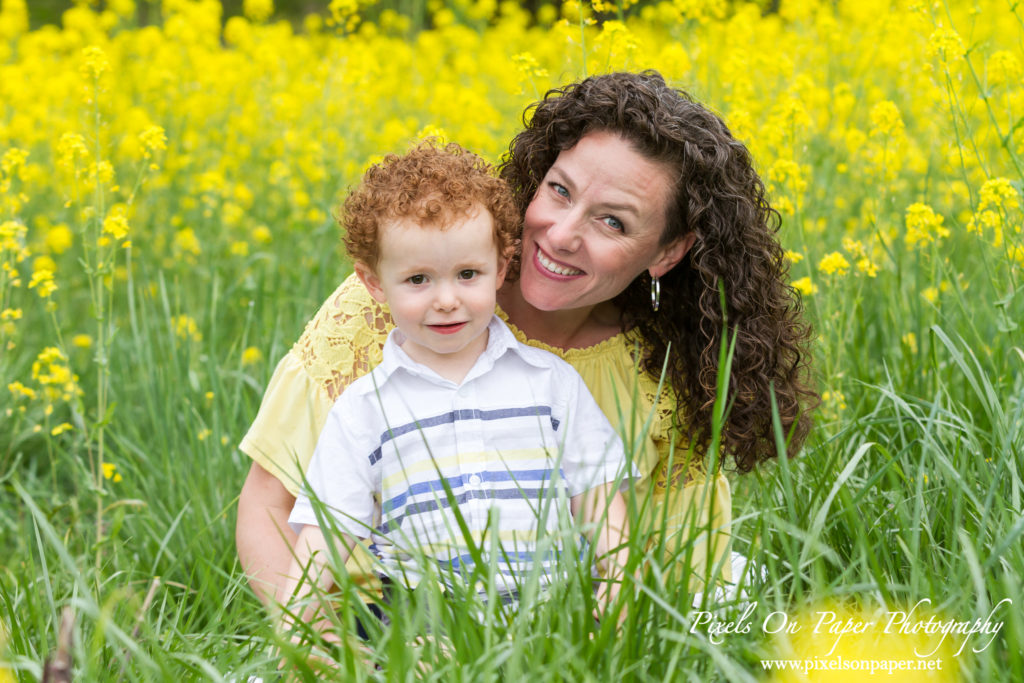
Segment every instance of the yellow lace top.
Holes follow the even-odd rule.
[[[725,477],[706,478],[701,462],[686,463],[682,447],[673,456],[674,404],[670,390],[636,368],[634,345],[622,333],[588,348],[562,350],[528,338],[510,322],[509,327],[521,342],[550,351],[563,358],[577,370],[609,420],[634,447],[634,457],[642,476],[636,487],[641,501],[652,486],[653,516],[680,535],[679,542],[694,544],[690,564],[695,570],[707,566],[706,543],[710,535],[714,541],[716,562],[727,549],[732,497]],[[381,361],[384,342],[393,325],[386,307],[373,300],[354,274],[349,277],[330,295],[286,356],[280,361],[268,385],[256,418],[239,448],[269,472],[275,475],[293,495],[297,492],[331,406],[350,382],[366,373]],[[728,579],[728,561],[721,572]],[[509,322],[501,309],[498,316]],[[697,574],[708,575],[703,568]]]

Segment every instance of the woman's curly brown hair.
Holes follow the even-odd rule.
[[[379,230],[385,225],[394,221],[411,219],[421,226],[445,230],[458,219],[471,215],[479,206],[489,212],[494,222],[495,243],[499,255],[508,258],[514,253],[521,231],[521,216],[507,183],[494,175],[493,168],[479,157],[453,142],[443,146],[435,139],[427,139],[403,155],[390,154],[367,170],[358,186],[348,195],[339,211],[338,219],[345,231],[343,241],[350,257],[373,268],[379,261]]]
[[[618,134],[648,159],[667,165],[677,177],[673,203],[667,209],[667,227],[660,240],[663,246],[694,232],[696,243],[677,266],[662,277],[660,311],[651,311],[651,277],[643,273],[612,301],[620,309],[622,328],[639,337],[643,351],[642,368],[657,379],[664,367],[679,404],[678,418],[692,444],[701,452],[710,445],[720,348],[724,329],[737,336],[727,397],[733,402],[721,435],[722,459],[731,454],[739,471],[745,472],[776,455],[770,394],[774,392],[790,456],[798,451],[810,430],[810,411],[819,401],[810,376],[810,329],[804,320],[800,296],[788,283],[788,267],[776,235],[782,220],[767,201],[765,187],[754,170],[748,149],[733,137],[722,120],[681,91],[669,87],[657,71],[600,75],[551,91],[524,113],[525,130],[515,137],[499,170],[514,191],[522,214],[560,152],[571,148],[589,132],[606,131]],[[723,314],[719,286],[724,287],[726,306]]]

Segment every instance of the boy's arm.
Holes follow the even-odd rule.
[[[280,616],[280,626],[284,632],[289,630],[293,623],[286,607],[291,603],[297,605],[303,611],[295,616],[305,623],[314,623],[318,605],[302,603],[313,591],[314,584],[322,592],[330,589],[334,584],[331,572],[326,570],[330,555],[329,543],[318,526],[306,525],[299,534],[289,569],[278,589],[277,601],[283,610]],[[355,540],[346,534],[341,534],[341,543],[334,543],[342,565],[347,560]]]
[[[611,482],[572,497],[571,506],[573,517],[582,522],[589,535],[588,540],[595,546],[598,571],[604,580],[598,591],[598,599],[606,609],[615,599],[624,580],[629,553],[629,535],[626,502],[616,483]],[[620,625],[625,617],[624,610],[619,617]]]

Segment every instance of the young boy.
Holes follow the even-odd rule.
[[[428,143],[372,167],[344,204],[345,243],[359,277],[375,301],[388,305],[396,327],[386,341],[381,365],[348,386],[330,411],[307,473],[309,493],[326,507],[342,537],[333,540],[343,560],[359,540],[369,539],[381,575],[400,585],[416,584],[425,574],[445,582],[468,576],[475,566],[471,543],[487,548],[496,535],[502,550],[485,560],[496,563],[499,594],[512,600],[522,579],[537,570],[544,585],[556,560],[550,546],[568,512],[590,524],[599,562],[618,577],[625,562],[625,504],[616,487],[625,466],[622,444],[574,369],[554,355],[519,343],[495,313],[496,297],[513,256],[520,219],[509,190],[478,157],[453,144],[440,149]],[[324,569],[330,553],[309,494],[299,495],[289,521],[302,526],[287,583],[277,598],[281,604],[310,592],[303,570],[325,590],[333,581]]]

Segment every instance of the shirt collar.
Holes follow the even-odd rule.
[[[543,367],[543,363],[532,354],[533,349],[527,348],[519,342],[506,324],[494,314],[488,325],[488,344],[465,377],[463,384],[489,371],[504,354],[513,352],[532,365]],[[389,334],[383,348],[383,360],[373,371],[376,386],[380,386],[400,370],[422,377],[436,383],[453,384],[448,380],[442,378],[430,368],[411,359],[401,346],[407,338],[398,328],[394,328]]]

